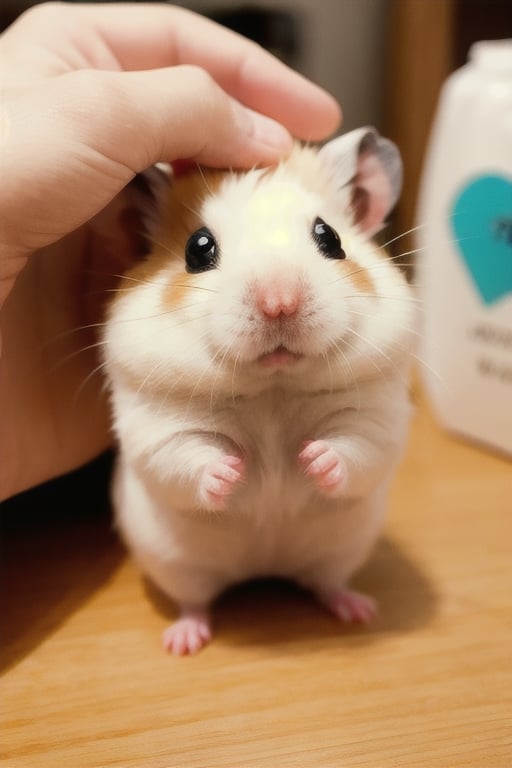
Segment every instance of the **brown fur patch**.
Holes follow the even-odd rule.
[[[165,218],[159,231],[153,236],[149,235],[151,250],[147,258],[127,273],[123,288],[127,289],[136,288],[139,282],[153,281],[164,266],[173,265],[173,277],[164,293],[164,305],[174,307],[181,304],[187,294],[189,285],[196,284],[197,276],[187,272],[185,266],[185,247],[188,239],[193,232],[207,223],[201,220],[200,213],[204,200],[208,197],[215,194],[227,173],[215,171],[194,170],[176,179],[170,188],[168,202],[165,208]]]
[[[372,266],[368,269],[352,262],[346,260],[339,262],[339,267],[345,277],[351,281],[355,288],[365,295],[373,294],[377,293],[371,273]],[[375,241],[371,241],[373,246],[373,254],[381,261],[389,261],[389,255],[384,248],[380,247]],[[375,266],[378,270],[378,265]]]
[[[373,281],[367,270],[356,263],[349,261],[343,260],[338,262],[338,266],[344,278],[348,280],[361,294],[367,295],[376,293]]]
[[[317,156],[318,152],[313,148],[296,144],[291,154],[283,164],[293,177],[306,189],[323,197],[327,194],[329,187],[329,182],[326,171],[323,167]]]

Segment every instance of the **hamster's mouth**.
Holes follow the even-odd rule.
[[[284,346],[281,345],[272,351],[258,357],[258,363],[264,367],[271,368],[284,368],[295,364],[304,357],[302,354],[293,352],[288,349]]]

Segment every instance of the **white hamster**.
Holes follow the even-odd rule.
[[[229,585],[255,576],[274,575],[292,579],[310,590],[341,620],[367,622],[377,610],[373,599],[349,589],[348,579],[364,562],[382,526],[389,482],[404,448],[410,411],[408,377],[415,323],[412,293],[399,269],[371,239],[398,197],[401,181],[399,151],[373,129],[363,128],[335,139],[319,149],[299,147],[280,166],[241,173],[194,170],[175,180],[166,193],[160,232],[154,233],[151,253],[126,275],[109,307],[104,352],[119,451],[113,491],[116,520],[123,537],[143,572],[177,603],[181,617],[163,633],[165,649],[177,654],[195,653],[211,638],[210,604]]]

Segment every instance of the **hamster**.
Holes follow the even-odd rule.
[[[383,525],[388,487],[405,445],[410,411],[408,377],[415,323],[412,292],[401,272],[371,238],[381,227],[401,188],[401,164],[397,148],[369,127],[340,136],[320,148],[297,146],[289,158],[276,167],[229,173],[195,168],[174,181],[164,193],[158,231],[153,227],[151,252],[125,276],[110,305],[104,338],[104,357],[119,453],[113,483],[114,514],[121,534],[143,573],[176,602],[181,615],[163,634],[164,649],[178,655],[195,653],[211,639],[210,607],[215,598],[230,585],[255,576],[288,577],[314,593],[327,609],[345,622],[369,622],[378,609],[373,598],[351,590],[348,580],[366,559]]]

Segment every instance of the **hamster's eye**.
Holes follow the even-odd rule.
[[[218,257],[218,248],[216,240],[210,230],[206,227],[202,227],[193,233],[189,238],[185,248],[186,270],[191,273],[198,273],[216,268]]]
[[[345,259],[346,255],[342,247],[340,238],[337,232],[318,216],[314,221],[311,234],[318,249],[326,258],[335,259]]]

